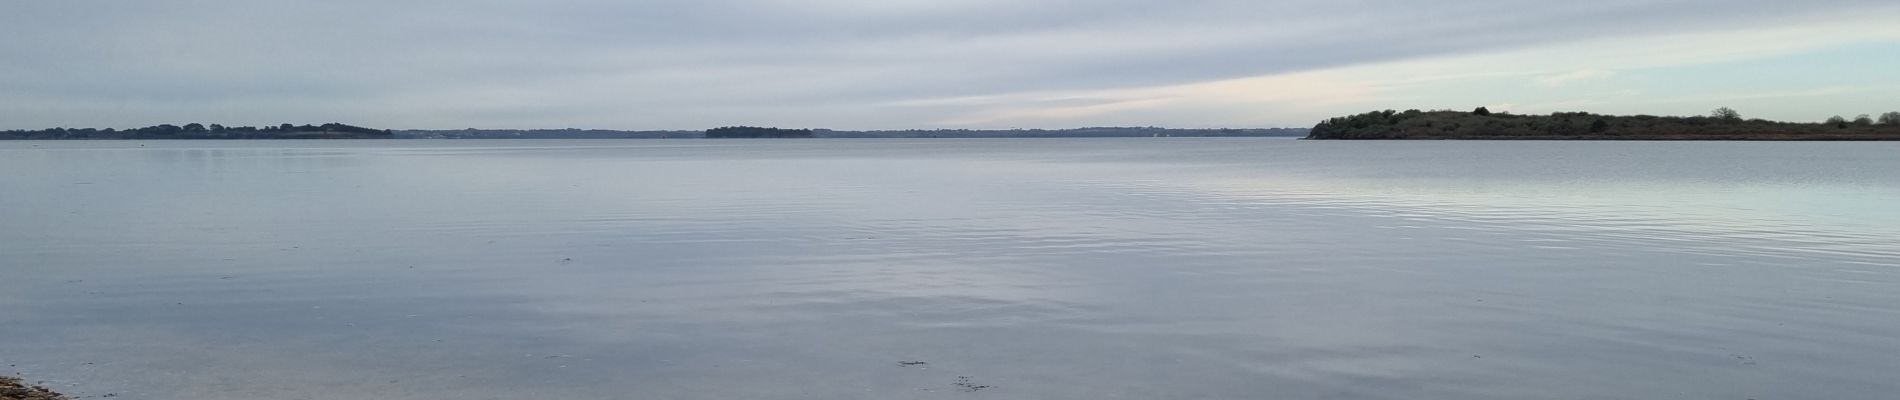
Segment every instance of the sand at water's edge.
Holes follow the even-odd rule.
[[[0,376],[0,400],[70,400],[67,397],[40,386],[29,385],[19,378]]]

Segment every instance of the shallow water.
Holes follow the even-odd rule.
[[[41,379],[72,394],[137,399],[500,399],[504,398],[839,399],[943,398],[1714,399],[1886,399],[1900,390],[1900,143],[1320,142],[1268,139],[865,140],[510,141],[0,142],[0,373]]]

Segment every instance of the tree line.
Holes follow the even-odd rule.
[[[1900,126],[1900,111],[1881,114],[1877,122],[1872,116],[1866,114],[1862,114],[1858,116],[1851,121],[1841,116],[1837,115],[1828,119],[1825,123],[1829,125],[1833,125],[1839,128],[1846,128],[1850,126],[1859,126],[1863,127],[1872,126],[1876,124],[1894,126]]]
[[[0,131],[0,140],[49,140],[170,139],[372,139],[389,138],[394,135],[389,131],[337,123],[328,123],[320,125],[303,125],[285,124],[261,127],[243,126],[228,126],[213,124],[188,123],[183,125],[164,124],[132,129],[56,128],[37,130],[12,130]]]
[[[1625,140],[1900,140],[1900,112],[1889,112],[1877,117],[1862,115],[1852,120],[1836,116],[1822,123],[1797,123],[1744,118],[1740,112],[1726,107],[1716,109],[1708,115],[1683,117],[1642,115],[1630,116],[1603,115],[1581,112],[1561,112],[1548,115],[1516,115],[1481,107],[1469,112],[1454,111],[1386,110],[1328,119],[1315,126],[1308,139],[1594,139]]]
[[[815,138],[814,132],[809,129],[793,129],[739,126],[708,129],[705,133],[705,138]]]

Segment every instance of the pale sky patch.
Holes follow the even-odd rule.
[[[1579,82],[1609,79],[1617,74],[1613,71],[1594,69],[1585,69],[1565,73],[1550,75],[1539,76],[1532,81],[1538,85],[1548,87],[1560,87]]]
[[[1699,115],[1723,105],[1748,104],[1753,116],[1799,120],[1816,119],[1805,105],[1831,99],[1830,104],[1859,101],[1874,109],[1900,107],[1878,97],[1900,98],[1900,77],[1885,74],[1863,77],[1842,77],[1839,83],[1819,88],[1783,89],[1753,89],[1741,86],[1760,82],[1737,82],[1736,88],[1689,91],[1672,87],[1668,82],[1623,83],[1630,86],[1595,86],[1628,77],[1652,70],[1727,64],[1747,66],[1751,61],[1795,57],[1803,52],[1859,44],[1889,45],[1900,51],[1900,25],[1878,17],[1842,15],[1824,19],[1825,23],[1792,22],[1788,25],[1652,36],[1642,40],[1612,39],[1590,40],[1496,52],[1396,61],[1176,87],[1097,91],[1094,96],[1137,97],[1168,93],[1176,104],[1241,103],[1260,105],[1275,117],[1259,119],[1292,126],[1337,115],[1384,109],[1471,109],[1479,106],[1519,113],[1587,111],[1684,115]],[[1823,58],[1810,60],[1817,66],[1842,63],[1890,61],[1849,58]],[[1786,80],[1772,76],[1756,78],[1765,81]],[[1249,96],[1271,101],[1246,102]]]

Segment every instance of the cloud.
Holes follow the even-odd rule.
[[[14,2],[0,17],[0,128],[63,126],[128,126],[195,119],[240,124],[338,121],[397,128],[581,126],[611,128],[692,128],[739,123],[856,128],[902,128],[954,122],[1017,125],[1122,121],[1164,125],[1238,125],[1270,120],[1305,121],[1306,101],[1269,99],[1283,91],[1337,97],[1315,87],[1347,88],[1362,99],[1372,89],[1343,75],[1314,73],[1425,60],[1463,59],[1592,41],[1618,41],[1635,46],[1658,36],[1825,26],[1900,8],[1885,0],[1720,0],[1559,2],[1359,0],[1190,0],[1163,2],[1140,0],[747,0],[715,1],[504,0],[310,1],[175,0],[130,2],[80,0]],[[1460,71],[1398,71],[1380,82],[1433,76],[1552,74],[1573,68],[1514,69],[1512,60]],[[1823,42],[1800,38],[1763,40],[1761,46],[1811,47]],[[1623,57],[1639,63],[1680,57],[1667,52]],[[1091,104],[1051,104],[1063,96],[1105,100]],[[997,102],[944,103],[942,99],[991,99]],[[1297,111],[1246,110],[1242,107],[1289,107]],[[1282,76],[1328,79],[1304,84]]]
[[[1547,75],[1536,77],[1533,81],[1536,85],[1546,87],[1561,87],[1579,82],[1588,81],[1603,80],[1611,78],[1615,76],[1616,72],[1612,71],[1593,69],[1586,69],[1551,75]]]

